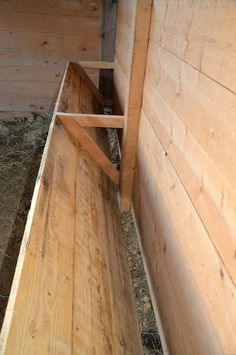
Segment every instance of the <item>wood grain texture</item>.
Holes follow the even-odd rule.
[[[235,95],[209,79],[199,74],[193,68],[181,63],[177,58],[159,47],[155,43],[150,42],[143,103],[143,107],[148,116],[150,121],[161,141],[197,210],[210,235],[211,239],[235,283],[236,281],[234,250],[236,250],[236,242],[235,235],[236,231],[235,220],[236,193],[235,186],[236,168],[235,164],[236,156],[236,149],[234,135],[236,129],[234,115],[234,109],[236,109],[236,102]],[[214,105],[220,100],[220,108]],[[227,125],[222,125],[222,121],[227,121]]]
[[[75,52],[79,53],[89,51],[94,51],[97,47],[97,43],[98,39],[91,30],[86,36],[83,34],[78,33],[78,35],[63,34],[63,37],[59,32],[46,33],[37,31],[33,29],[29,31],[5,30],[0,31],[0,49],[6,51],[11,49],[20,50],[30,50],[43,49],[46,51],[56,51]]]
[[[64,35],[74,35],[77,31],[81,35],[86,35],[95,32],[99,30],[99,22],[93,19],[82,17],[78,22],[78,18],[70,16],[62,16],[46,15],[31,13],[33,14],[25,14],[14,12],[6,12],[2,14],[0,10],[0,30],[5,30],[26,31],[44,33],[52,33]]]
[[[132,43],[130,57],[128,61],[129,65],[128,82],[128,95],[125,110],[125,119],[122,140],[120,178],[119,188],[120,200],[120,206],[122,210],[129,210],[131,206],[131,202],[133,183],[135,164],[136,149],[138,138],[139,123],[142,101],[143,87],[146,63],[146,56],[147,52],[149,31],[151,15],[151,9],[152,1],[148,0],[137,0],[135,3],[135,7],[131,31],[131,41]]]
[[[68,66],[65,72],[65,82],[62,89],[62,96],[61,96],[58,108],[58,112],[73,113],[95,113],[99,114],[103,112],[103,107],[105,106],[106,102],[102,96],[98,89],[88,75],[82,68],[78,63],[69,62]]]
[[[140,137],[137,154],[137,171],[135,184],[134,205],[145,256],[155,294],[155,300],[158,304],[164,330],[170,353],[193,354],[234,354],[236,346],[233,335],[236,329],[235,285],[232,281],[225,266],[210,239],[207,232],[171,162],[149,122],[148,118],[143,111],[140,129]]]
[[[80,1],[73,0],[68,2],[63,0],[57,1],[46,1],[32,2],[12,0],[8,2],[5,1],[1,2],[0,14],[0,90],[5,90],[4,84],[3,80],[11,82],[11,87],[16,86],[10,93],[0,100],[1,110],[27,111],[38,110],[44,112],[53,111],[53,104],[59,87],[49,90],[48,83],[52,81],[55,73],[55,82],[59,82],[66,64],[68,60],[81,61],[87,60],[92,61],[99,60],[100,5],[99,1],[89,1],[85,3]],[[32,84],[39,82],[44,83],[45,91],[51,91],[49,98],[42,96],[39,90],[31,90]],[[22,82],[21,85],[25,91],[31,92],[31,98],[25,97],[23,98],[17,94],[17,84],[14,83],[18,80]],[[98,83],[98,72],[92,72],[92,78],[95,83]],[[6,68],[8,69],[5,73],[1,74]],[[16,74],[16,68],[20,70]]]
[[[76,255],[75,264],[75,273],[81,276],[75,280],[74,295],[75,304],[74,321],[74,349],[78,349],[78,354],[89,354],[95,351],[99,354],[143,354],[138,333],[137,320],[135,312],[124,243],[121,234],[120,218],[114,186],[102,171],[84,151],[79,153],[77,164],[77,178],[76,182],[77,200],[76,238],[75,251]]]
[[[132,24],[132,20],[135,13],[135,8],[134,3],[136,4],[136,0],[135,2],[120,0],[118,4],[117,15],[116,33],[115,54],[114,82],[113,91],[114,89],[113,108],[116,113],[124,113],[128,92],[128,68],[131,66],[130,59],[132,48],[132,30],[131,28]]]
[[[137,166],[133,196],[134,208],[143,251],[152,288],[152,299],[159,311],[166,340],[170,353],[191,354],[235,354],[236,344],[232,339],[236,330],[235,298],[236,276],[235,260],[236,241],[235,237],[236,203],[235,180],[236,176],[235,115],[236,105],[234,87],[234,64],[235,4],[231,1],[153,1],[153,7],[142,106],[142,115],[138,147],[136,158]]]
[[[65,90],[76,84],[77,75],[72,74],[76,66],[68,63],[63,77],[38,176],[19,256],[0,339],[0,353],[5,355],[10,354],[88,354],[92,353],[105,354],[142,354],[142,349],[134,303],[118,205],[116,197],[117,193],[116,187],[88,152],[76,141],[70,137],[56,117],[62,99],[68,96]],[[103,145],[103,150],[106,150],[107,142],[90,128],[90,135],[81,135],[80,140],[84,145],[84,137],[90,140],[88,150],[94,147],[91,143],[92,132],[96,142]],[[76,104],[69,100],[69,109]],[[90,93],[89,100],[97,96]],[[67,120],[66,128],[72,120]],[[76,133],[76,129],[72,128],[72,134]],[[83,95],[86,96],[86,91],[82,90]]]
[[[58,112],[56,117],[61,117],[67,119],[73,119],[82,127],[88,127],[113,128],[123,128],[124,120],[124,116],[112,115],[107,115],[87,114],[71,114]]]
[[[96,352],[100,354],[142,354],[128,267],[118,208],[116,201],[116,189],[96,163],[83,149],[74,145],[62,127],[55,123],[46,155],[45,165],[37,180],[39,191],[36,202],[31,211],[32,222],[27,224],[17,268],[13,288],[17,294],[12,293],[1,337],[0,353],[9,354],[82,354]]]
[[[79,122],[74,119],[73,118],[69,119],[64,116],[58,116],[58,119],[62,122],[65,129],[68,133],[72,140],[76,143],[80,143],[84,149],[88,152],[110,178],[114,182],[118,185],[119,179],[119,173],[115,166],[111,162],[109,159],[99,147],[90,135],[85,131],[87,130],[80,126]]]
[[[114,62],[110,61],[80,61],[79,64],[83,67],[81,68],[98,69],[114,69]]]
[[[75,179],[76,167],[76,148],[70,141],[65,132],[55,125],[48,150],[43,175],[38,176],[37,183],[39,191],[33,212],[31,209],[32,222],[28,222],[26,228],[19,257],[21,269],[18,276],[15,276],[13,283],[13,290],[16,289],[15,299],[9,305],[3,328],[3,336],[1,340],[1,353],[8,354],[18,353],[23,354],[31,353],[40,354],[59,353],[70,354],[72,323],[73,279],[73,256],[74,215],[75,201],[74,203],[75,185],[71,183],[71,179]],[[58,140],[62,143],[58,147]],[[4,339],[4,326],[6,335]],[[65,144],[68,149],[63,149]]]
[[[236,43],[235,39],[236,33],[236,5],[235,1],[227,0],[222,0],[215,2],[214,0],[204,1],[193,0],[189,2],[185,1],[169,0],[154,0],[153,5],[152,24],[150,37],[160,45],[208,76],[236,93]]]
[[[30,2],[27,0],[1,0],[1,12],[11,12],[14,8],[14,12],[23,13],[47,14],[55,16],[61,15],[68,16],[72,16],[76,17],[79,15],[85,17],[98,17],[98,12],[100,11],[99,0],[88,1],[84,2],[83,0],[73,0],[69,1],[63,0],[39,0],[36,2]]]

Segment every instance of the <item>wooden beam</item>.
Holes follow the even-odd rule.
[[[100,60],[105,61],[114,61],[115,51],[116,26],[117,6],[117,0],[101,0],[101,27],[100,50]],[[112,99],[113,81],[113,70],[100,70],[99,77],[99,88],[103,96],[107,99]]]
[[[57,112],[57,116],[60,118],[73,119],[77,122],[78,122],[80,126],[84,127],[88,127],[113,128],[123,128],[124,120],[124,116],[114,115],[108,115],[86,114],[77,114],[69,113]]]
[[[81,144],[85,150],[89,151],[88,152],[101,167],[104,171],[111,179],[113,181],[118,185],[119,179],[119,173],[118,171],[109,159],[99,147],[91,137],[85,130],[85,129],[78,124],[75,119],[69,120],[63,116],[59,116],[58,118],[62,123],[66,130],[74,141]]]
[[[114,63],[112,60],[111,62],[107,61],[79,61],[79,64],[85,69],[114,69]]]
[[[125,118],[122,143],[121,163],[120,182],[119,186],[120,196],[120,206],[122,210],[126,210],[130,209],[133,184],[134,175],[136,150],[138,138],[139,124],[141,109],[144,79],[148,41],[151,13],[152,0],[136,0],[135,3],[136,9],[133,18],[132,27],[133,47],[130,60],[131,65],[129,75],[129,81],[128,98],[125,111]]]

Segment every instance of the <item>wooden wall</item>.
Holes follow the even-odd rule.
[[[190,0],[154,0],[153,5],[139,137],[133,203],[135,215],[153,294],[154,307],[158,309],[167,344],[171,354],[197,354],[201,355],[236,354],[236,150],[236,2],[231,0]],[[119,64],[115,83],[122,105],[125,99],[125,74],[130,63],[126,62],[128,27],[131,21],[129,14],[132,1],[121,2],[122,6],[119,11],[117,48],[116,59]]]
[[[116,33],[115,56],[114,85],[114,99],[115,111],[119,113],[119,111],[123,112],[124,110],[128,94],[128,85],[130,64],[130,60],[132,44],[132,24],[133,16],[135,8],[134,7],[135,1],[119,0],[118,4],[117,19]]]
[[[100,12],[100,1],[64,0],[40,0],[34,1],[20,0],[1,0],[0,5],[0,111],[40,111],[45,112],[53,110],[62,74],[67,60],[97,60],[99,56]]]

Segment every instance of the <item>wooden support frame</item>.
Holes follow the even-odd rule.
[[[152,0],[135,0],[135,15],[133,16],[132,29],[132,39],[133,47],[131,51],[131,56],[130,61],[131,65],[129,75],[129,81],[128,98],[125,109],[125,116],[121,154],[121,165],[119,189],[120,199],[120,208],[123,210],[129,210],[131,206],[131,202],[134,174],[136,150],[138,138],[139,124],[141,109],[143,88],[145,71],[149,32],[151,17]]]
[[[123,128],[124,124],[124,116],[118,115],[110,115],[88,114],[77,114],[69,113],[57,112],[57,117],[61,118],[72,119],[73,119],[78,122],[80,126],[84,127],[105,128]]]
[[[70,62],[67,66],[61,90],[60,98],[55,109],[55,117],[62,125],[76,144],[81,144],[86,151],[90,154],[114,183],[119,184],[119,173],[117,169],[112,163],[105,153],[90,134],[89,128],[106,128],[110,127],[115,128],[122,128],[124,123],[124,116],[95,114],[91,112],[95,110],[101,112],[106,105],[106,102],[99,91],[90,79],[88,75],[78,63]],[[60,111],[64,108],[66,112]],[[91,67],[89,63],[88,66]]]
[[[79,122],[73,118],[69,118],[69,119],[65,116],[56,116],[62,123],[65,128],[68,132],[71,137],[76,143],[80,143],[83,147],[97,162],[104,171],[111,179],[113,181],[118,185],[119,179],[119,172],[108,158],[104,153],[85,130],[84,128],[80,126]]]

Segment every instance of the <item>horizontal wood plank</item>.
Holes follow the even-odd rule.
[[[114,69],[114,62],[98,61],[80,61],[79,63],[85,70],[86,68],[93,69]]]
[[[0,100],[1,110],[27,111],[38,110],[45,112],[53,110],[53,103],[57,94],[57,84],[53,89],[51,83],[59,83],[68,59],[77,61],[82,60],[97,61],[99,54],[100,12],[101,6],[97,0],[88,3],[72,0],[70,2],[62,0],[56,1],[39,1],[34,3],[25,1],[12,0],[8,2],[2,0],[0,11],[0,91],[5,93],[5,97]],[[30,92],[30,97],[17,96],[19,86],[23,87],[21,92]],[[94,83],[98,84],[98,72],[92,72],[88,69]],[[15,86],[11,83],[5,92],[5,81],[19,82]],[[40,81],[39,89],[31,90],[31,86]],[[51,90],[50,100],[44,96]],[[42,91],[40,88],[44,85],[45,93],[41,96]]]
[[[80,20],[78,22],[78,18],[70,16],[58,16],[38,14],[33,13],[29,14],[24,14],[13,12],[0,12],[0,30],[5,30],[26,31],[42,33],[52,33],[66,35],[74,35],[78,33],[81,35],[88,36],[92,33],[96,33],[99,29],[99,22],[94,20],[93,18],[86,18],[80,17]]]
[[[70,0],[69,2],[65,0],[53,0],[47,1],[43,0],[39,0],[36,2],[30,2],[27,0],[20,0],[22,1],[14,0],[1,0],[1,12],[11,12],[26,13],[33,14],[31,13],[40,14],[47,14],[55,16],[64,15],[78,17],[76,16],[87,17],[92,17],[99,18],[100,12],[100,5],[99,0],[96,0],[85,2],[74,0]]]
[[[88,114],[74,114],[59,112],[57,112],[57,117],[61,117],[67,119],[73,119],[77,122],[78,122],[80,126],[85,127],[89,127],[118,128],[123,128],[124,120],[124,116],[114,115],[108,115]]]
[[[30,214],[23,239],[16,273],[13,282],[13,289],[1,336],[1,352],[7,354],[15,353],[22,354],[31,353],[40,354],[59,353],[70,354],[72,327],[73,276],[73,266],[74,230],[74,213],[75,203],[74,199],[75,185],[71,183],[71,179],[75,179],[76,169],[76,158],[77,150],[63,130],[55,126],[50,141],[50,148],[47,153],[43,176],[39,175],[37,182]],[[62,185],[61,174],[63,174],[63,188]],[[18,324],[24,324],[19,330]],[[62,144],[58,147],[58,139]],[[68,149],[63,149],[65,144]],[[58,165],[58,161],[63,162]]]
[[[76,215],[75,275],[79,276],[75,278],[74,297],[75,302],[73,347],[80,354],[90,354],[94,352],[101,354],[143,354],[137,329],[137,322],[130,283],[126,252],[121,230],[119,209],[116,200],[116,189],[110,180],[86,152],[80,150],[77,162],[76,197],[77,206]]]
[[[236,185],[236,146],[235,133],[236,133],[234,112],[236,107],[236,99],[235,95],[225,88],[216,83],[187,64],[184,63],[175,56],[152,42],[150,45],[150,50],[149,54],[151,75],[147,77],[146,83],[147,87],[145,98],[149,95],[148,91],[150,86],[154,88],[151,92],[155,94],[154,101],[162,97],[166,104],[180,119],[187,129],[197,141],[205,152],[218,168],[220,172],[235,189]],[[227,124],[222,124],[222,122],[227,122]]]
[[[154,0],[153,5],[152,25],[151,29],[150,38],[166,49],[229,89],[236,93],[236,43],[235,39],[236,31],[236,2],[228,0],[223,0],[216,2],[212,0],[206,2],[198,1],[191,2],[172,0],[174,1]]]
[[[224,116],[219,115],[217,129],[220,136],[216,135],[210,139],[220,139],[215,145],[215,151],[212,155],[208,145],[203,145],[203,135],[207,134],[207,126],[211,127],[209,131],[209,138],[214,129],[212,118],[205,118],[207,113],[210,117],[211,107],[209,103],[203,104],[201,92],[208,89],[208,97],[218,91],[212,86],[219,86],[215,82],[211,83],[209,79],[204,82],[206,86],[194,91],[194,97],[186,99],[184,104],[194,105],[193,101],[198,101],[198,107],[205,110],[198,111],[197,117],[198,125],[190,125],[194,116],[190,114],[186,115],[184,120],[176,113],[177,101],[172,105],[170,90],[167,86],[163,87],[164,83],[171,83],[169,67],[164,69],[169,63],[163,51],[158,49],[155,44],[150,43],[144,96],[143,107],[148,116],[151,123],[170,159],[176,171],[183,183],[193,203],[209,233],[210,237],[232,278],[236,281],[234,250],[236,249],[235,230],[235,209],[236,193],[235,189],[229,182],[225,174],[226,170],[220,167],[219,160],[214,159],[222,149],[228,150],[232,141],[232,132],[226,127],[220,128],[220,122]],[[229,107],[226,103],[224,114],[233,130],[234,121],[233,115],[230,123]],[[234,148],[230,148],[228,157],[231,153],[231,168],[235,157]],[[182,79],[181,89],[188,92]],[[229,93],[232,97],[231,106],[235,100],[233,94]],[[220,92],[226,90],[226,89],[220,87]],[[231,172],[233,181],[234,168]],[[172,71],[176,68],[172,64]],[[180,76],[176,72],[176,79]],[[168,71],[168,80],[165,78]],[[223,92],[220,98],[224,98]],[[226,139],[222,141],[224,134]],[[220,106],[225,105],[222,101]],[[224,155],[225,160],[228,155]],[[201,120],[202,125],[198,124]]]
[[[161,314],[163,324],[170,349],[170,353],[174,352],[186,354],[190,353],[209,354],[235,353],[236,345],[232,338],[236,328],[235,285],[232,281],[225,266],[210,239],[202,222],[174,168],[146,116],[142,113],[140,132],[140,137],[137,154],[137,168],[134,200],[142,242],[152,281],[156,291],[155,295]],[[205,336],[201,337],[204,331]]]
[[[5,51],[12,50],[30,50],[43,49],[46,51],[77,52],[85,52],[94,51],[98,46],[97,42],[98,40],[97,35],[93,33],[85,35],[79,33],[79,31],[77,35],[70,35],[55,33],[43,33],[35,31],[28,31],[30,32],[9,30],[7,31],[0,31],[0,49]]]
[[[59,67],[64,69],[66,64],[68,60],[76,61],[85,60],[89,58],[91,60],[97,60],[97,48],[92,51],[88,52],[85,49],[80,52],[70,51],[50,51],[43,49],[34,49],[36,50],[28,49],[29,50],[24,49],[20,50],[14,49],[10,49],[7,51],[0,49],[0,65],[26,66],[34,66],[51,67],[55,68]]]

